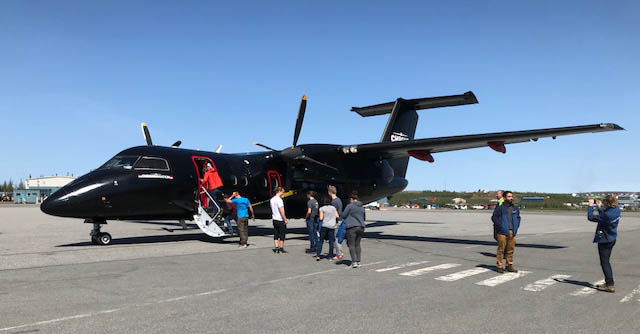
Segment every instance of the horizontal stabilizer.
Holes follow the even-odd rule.
[[[418,110],[435,108],[473,104],[479,103],[473,92],[469,91],[463,94],[447,96],[423,98],[406,100],[402,99],[401,98],[404,109],[409,110]],[[381,115],[391,113],[396,101],[363,107],[352,107],[351,111],[357,112],[361,117],[367,117]]]

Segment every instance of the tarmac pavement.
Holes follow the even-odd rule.
[[[237,248],[238,238],[214,239],[202,234],[193,223],[184,231],[177,222],[111,222],[102,228],[113,235],[113,246],[92,246],[88,234],[91,228],[80,220],[45,216],[36,207],[0,206],[0,333],[170,333],[179,332],[202,333],[340,332],[373,333],[485,333],[505,331],[520,333],[589,333],[596,332],[637,333],[640,326],[640,268],[636,254],[640,252],[640,215],[624,213],[619,228],[619,239],[613,251],[612,262],[617,290],[614,294],[595,291],[590,285],[603,278],[595,246],[592,241],[595,224],[586,221],[586,213],[558,212],[549,213],[523,212],[515,255],[518,274],[499,274],[495,272],[495,249],[489,211],[442,211],[412,210],[368,211],[361,268],[349,269],[348,250],[345,242],[345,261],[336,263],[325,259],[318,262],[303,250],[308,246],[304,221],[296,219],[290,223],[286,248],[290,254],[274,254],[271,224],[266,220],[250,222],[249,249]]]

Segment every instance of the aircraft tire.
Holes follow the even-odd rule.
[[[107,245],[111,244],[112,238],[110,234],[108,233],[101,233],[97,235],[98,244],[101,245]]]

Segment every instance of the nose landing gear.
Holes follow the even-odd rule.
[[[90,233],[92,243],[96,245],[102,245],[102,246],[111,244],[112,238],[110,234],[105,232],[101,232],[101,225],[108,223],[104,220],[98,220],[86,219],[84,223],[89,223],[93,224],[93,228]]]

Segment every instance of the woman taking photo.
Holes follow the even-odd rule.
[[[605,277],[605,283],[596,286],[597,290],[614,293],[615,292],[613,275],[610,260],[611,253],[617,238],[617,228],[620,218],[620,210],[618,207],[618,201],[616,195],[610,194],[605,196],[602,202],[594,200],[589,200],[588,216],[588,220],[598,224],[596,230],[593,242],[598,244],[598,250],[600,259],[600,263]]]

